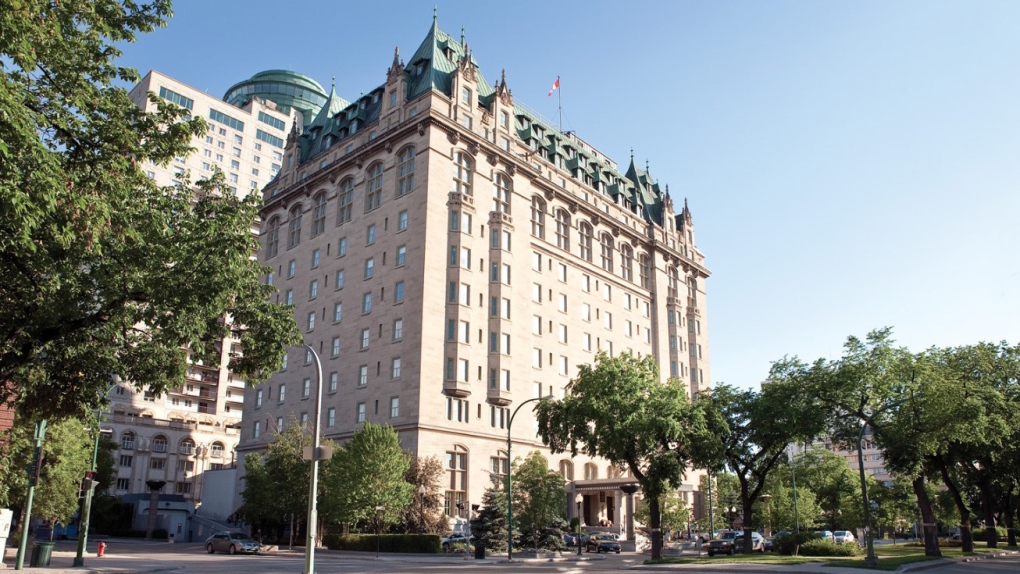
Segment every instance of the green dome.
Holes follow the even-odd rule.
[[[327,103],[327,94],[319,83],[307,76],[296,72],[285,70],[268,70],[255,74],[249,79],[237,83],[228,89],[223,99],[228,103],[237,107],[242,107],[254,97],[274,102],[282,111],[289,112],[290,107],[302,112],[304,125],[308,125],[318,112]]]

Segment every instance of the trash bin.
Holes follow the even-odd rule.
[[[485,559],[485,547],[484,543],[476,542],[474,546],[474,555],[475,559]]]
[[[30,561],[30,567],[49,567],[50,565],[52,550],[56,543],[50,542],[38,542],[33,546]]]

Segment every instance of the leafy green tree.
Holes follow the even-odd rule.
[[[862,505],[860,494],[859,479],[843,457],[826,449],[814,448],[799,456],[793,464],[795,468],[799,486],[804,486],[813,492],[821,512],[824,523],[830,530],[854,529],[863,526]],[[869,477],[869,488],[879,484]]]
[[[680,531],[686,531],[689,523],[690,509],[684,501],[679,491],[672,490],[666,493],[660,498],[660,523],[663,530],[667,532]],[[650,507],[644,503],[635,507],[634,518],[641,523],[648,524],[650,520]]]
[[[43,457],[40,469],[40,478],[35,490],[32,515],[52,522],[66,525],[78,508],[80,483],[91,466],[93,442],[80,420],[68,418],[55,421],[48,425],[43,446]],[[24,508],[28,477],[25,469],[31,464],[34,448],[34,424],[23,418],[18,418],[9,436],[10,456],[13,466],[2,469],[2,483],[9,489],[6,503]]]
[[[150,95],[159,108],[154,114],[140,111],[121,84],[137,82],[138,72],[115,64],[119,45],[163,25],[171,15],[169,0],[140,4],[123,0],[62,0],[58,2],[5,2],[0,16],[0,190],[0,381],[0,403],[16,403],[19,413],[33,417],[82,416],[100,404],[113,372],[158,395],[184,382],[190,354],[205,359],[213,357],[231,331],[240,338],[245,352],[230,357],[230,370],[254,385],[279,368],[284,348],[301,340],[290,310],[268,300],[275,288],[259,280],[266,272],[252,256],[259,246],[250,229],[258,216],[259,196],[238,199],[226,191],[221,178],[161,190],[142,170],[147,161],[162,165],[189,153],[191,139],[205,131],[204,121],[176,105]]]
[[[566,496],[562,476],[549,468],[548,461],[537,451],[533,451],[519,464],[516,460],[512,471],[515,518],[515,524],[520,526],[523,539],[530,539],[536,551],[546,528],[563,521]],[[548,538],[547,544],[559,538]]]
[[[288,422],[283,432],[275,432],[264,454],[250,453],[245,457],[245,474],[242,478],[245,484],[242,494],[242,504],[238,511],[238,516],[255,527],[262,537],[271,531],[274,539],[279,540],[288,522],[291,526],[291,547],[297,524],[307,509],[310,477],[310,463],[303,459],[303,449],[311,446],[311,437],[293,417]]]
[[[752,552],[753,542],[751,532],[753,528],[755,503],[763,491],[768,474],[780,461],[786,459],[786,448],[792,442],[812,440],[823,428],[824,422],[804,379],[789,371],[786,363],[781,361],[773,366],[768,384],[763,385],[761,391],[737,388],[724,384],[716,386],[706,398],[725,420],[728,431],[720,436],[723,456],[727,467],[733,471],[740,483],[739,502],[743,517],[744,553]]]
[[[471,531],[474,538],[488,550],[492,552],[503,552],[507,550],[506,488],[504,483],[503,485],[495,484],[484,491],[480,509],[476,516],[471,522]]]
[[[414,498],[411,504],[402,511],[400,520],[405,526],[405,530],[412,533],[445,533],[448,529],[448,522],[444,514],[443,502],[442,485],[445,469],[441,460],[437,456],[412,458],[404,479],[413,487]],[[426,489],[423,497],[419,490],[423,485]]]
[[[593,365],[581,365],[578,375],[567,387],[567,395],[562,401],[541,401],[536,409],[540,435],[555,453],[570,451],[574,456],[580,452],[604,458],[617,465],[625,465],[640,485],[645,499],[651,507],[650,522],[653,559],[661,558],[662,542],[659,500],[669,490],[678,488],[687,469],[692,466],[707,466],[720,458],[717,437],[726,432],[726,425],[706,401],[690,401],[688,387],[676,378],[662,383],[654,357],[637,358],[627,352],[614,357],[599,352]]]
[[[892,532],[894,537],[899,532],[905,532],[917,519],[917,508],[912,484],[912,480],[896,476],[890,486],[876,483],[870,490],[874,493],[873,499],[877,502],[877,508],[875,512],[875,526],[884,528]]]
[[[798,477],[796,501],[793,495],[791,466],[785,463],[776,466],[769,475],[764,492],[772,497],[766,501],[760,497],[756,503],[755,516],[759,517],[754,522],[755,527],[768,527],[774,532],[782,530],[795,531],[797,526],[807,529],[815,527],[823,514],[817,503],[814,492],[804,486]]]
[[[376,508],[381,505],[384,509],[380,527],[399,521],[401,514],[413,501],[415,494],[415,487],[404,479],[411,461],[401,448],[398,435],[389,425],[377,425],[366,421],[354,434],[350,441],[334,452],[333,459],[324,465],[322,481],[324,492],[319,507],[323,519],[352,526],[362,521],[373,521],[377,519]]]

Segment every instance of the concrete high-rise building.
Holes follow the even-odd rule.
[[[182,495],[185,500],[200,500],[205,472],[234,466],[244,394],[245,382],[226,369],[231,351],[239,351],[239,340],[227,339],[222,342],[219,362],[212,364],[194,363],[189,369],[185,384],[160,397],[135,391],[132,381],[116,385],[108,396],[111,403],[103,424],[120,448],[114,453],[117,470],[116,484],[108,485],[111,494],[126,495],[148,492],[147,480],[165,481],[162,493]],[[193,139],[194,153],[163,166],[147,163],[142,169],[161,186],[172,185],[188,172],[192,182],[222,170],[234,193],[241,196],[261,190],[281,169],[286,138],[295,123],[302,126],[305,113],[317,113],[326,97],[321,87],[311,79],[292,72],[274,71],[257,74],[254,79],[268,76],[273,81],[271,87],[256,83],[242,98],[237,87],[232,88],[230,104],[156,71],[151,71],[130,92],[131,99],[142,109],[153,110],[156,104],[149,100],[149,93],[185,108],[194,116],[204,117],[209,127],[206,135]]]
[[[264,189],[260,260],[271,269],[279,303],[291,304],[306,341],[323,358],[322,436],[344,442],[366,421],[392,425],[406,449],[421,457],[438,456],[446,466],[446,513],[456,517],[458,501],[480,502],[492,474],[505,475],[509,463],[506,450],[509,416],[524,400],[547,395],[562,396],[578,365],[592,362],[597,351],[655,356],[664,379],[673,375],[689,382],[692,393],[707,387],[710,380],[705,265],[686,200],[677,210],[668,192],[631,159],[625,168],[573,133],[561,131],[514,99],[505,72],[495,84],[487,82],[468,46],[433,25],[406,63],[395,53],[383,83],[348,103],[331,91],[328,102],[305,129],[287,136],[281,173]],[[313,357],[302,348],[293,348],[279,373],[246,392],[239,455],[264,449],[273,431],[313,418],[316,388]],[[538,439],[531,405],[524,406],[511,426],[514,457],[539,449],[567,481],[571,515],[575,493],[584,494],[583,521],[624,523],[626,499],[618,487],[636,481],[601,459],[550,453]],[[687,494],[695,490],[700,474],[687,476]],[[701,498],[691,500],[700,515]]]

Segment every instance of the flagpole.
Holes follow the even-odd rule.
[[[562,134],[563,131],[562,126],[562,90],[558,89],[558,104],[559,126],[559,130]],[[558,75],[557,80],[558,87],[560,82],[560,78]]]

